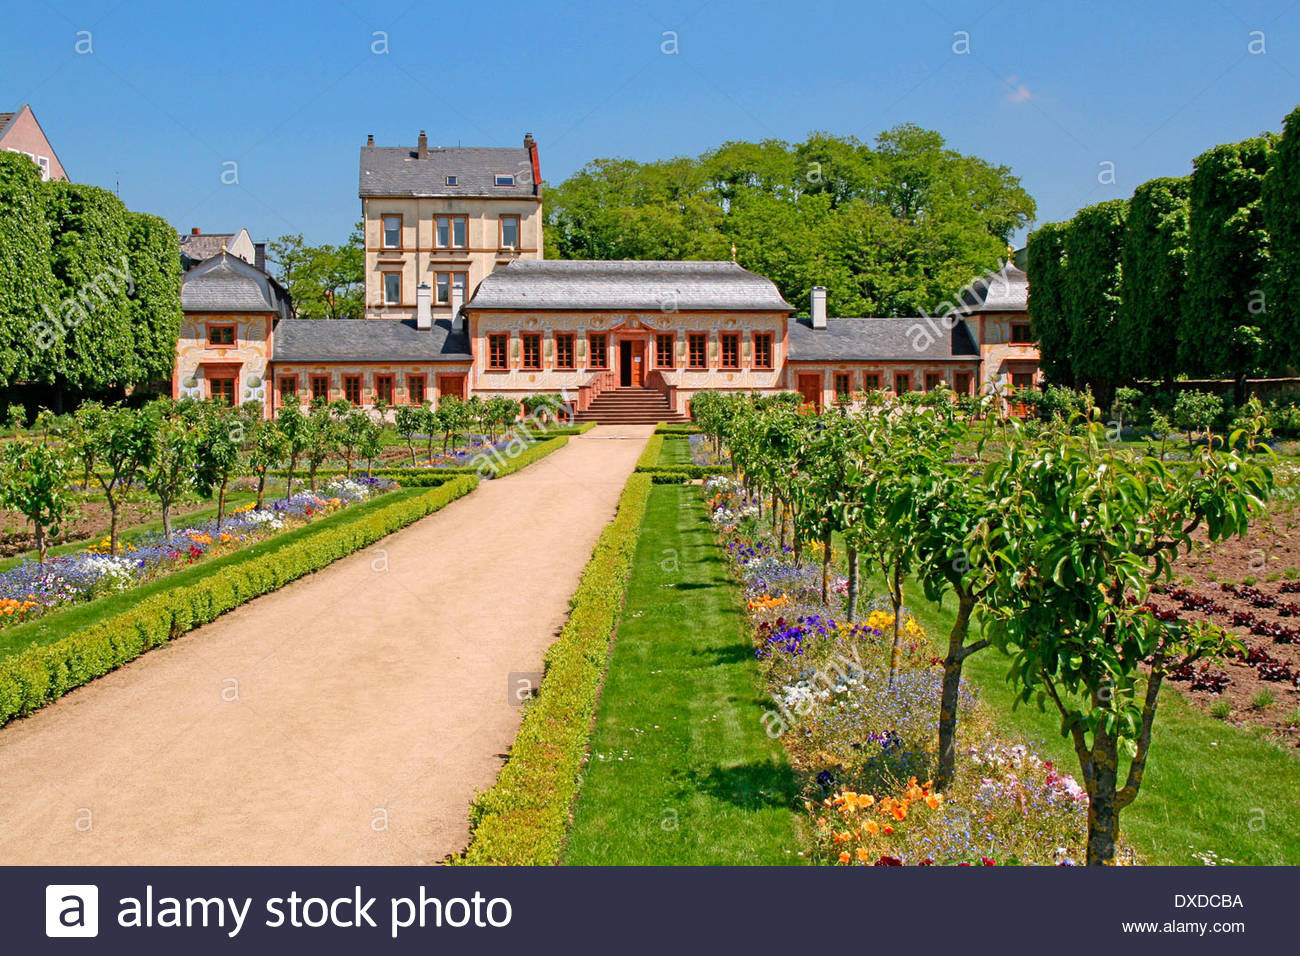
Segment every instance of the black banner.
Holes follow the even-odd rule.
[[[744,951],[771,953],[906,951],[938,945],[969,945],[983,951],[1128,953],[1237,952],[1269,946],[1293,951],[1299,871],[1292,868],[1107,869],[976,868],[486,869],[452,868],[40,868],[0,868],[1,949],[6,953],[95,951],[136,953],[281,952],[285,949],[342,954],[401,946],[408,951],[444,948],[456,953],[553,952]]]

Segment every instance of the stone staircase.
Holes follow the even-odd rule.
[[[689,420],[670,407],[664,394],[652,388],[631,387],[604,390],[586,410],[576,413],[574,421],[581,422],[592,421],[611,424],[649,424],[665,422],[682,423]]]

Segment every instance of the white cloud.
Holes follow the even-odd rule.
[[[1015,83],[1014,78],[1008,82],[1010,87],[1005,95],[1007,101],[1013,103],[1020,103],[1028,101],[1033,97],[1033,93],[1022,83]]]

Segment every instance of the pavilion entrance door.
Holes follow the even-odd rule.
[[[638,339],[619,339],[619,386],[624,388],[635,387],[640,387],[644,385],[644,361],[645,341]]]
[[[803,398],[805,403],[812,406],[820,411],[822,404],[822,377],[820,373],[814,374],[797,374],[797,389]]]

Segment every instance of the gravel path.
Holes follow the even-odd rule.
[[[411,864],[436,862],[468,842],[467,808],[475,792],[492,784],[522,716],[512,700],[511,674],[535,674],[566,615],[569,598],[652,427],[602,425],[512,477],[487,482],[466,498],[325,570],[242,607],[0,731],[0,862],[7,864]]]

